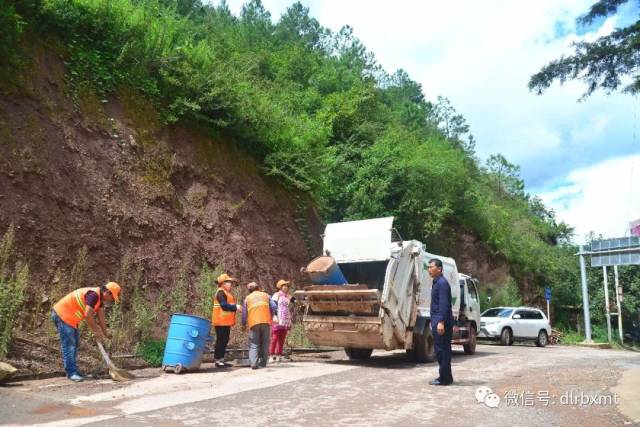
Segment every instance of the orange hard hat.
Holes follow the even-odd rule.
[[[116,303],[120,303],[120,296],[121,288],[119,284],[115,282],[108,282],[105,287],[110,291],[113,296]]]

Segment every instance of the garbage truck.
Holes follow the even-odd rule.
[[[410,359],[420,363],[435,361],[434,341],[430,326],[430,304],[432,280],[427,270],[429,260],[436,257],[443,262],[443,273],[451,286],[453,315],[455,320],[453,343],[462,345],[466,354],[475,353],[477,331],[480,323],[480,309],[476,280],[470,276],[458,273],[455,259],[430,253],[420,241],[393,239],[393,217],[328,224],[323,235],[323,251],[326,257],[333,258],[347,284],[312,284],[295,293],[304,306],[303,325],[309,340],[317,346],[343,347],[349,359],[368,359],[374,349],[394,350],[405,349]]]

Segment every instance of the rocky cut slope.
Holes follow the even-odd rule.
[[[17,254],[29,263],[31,274],[27,308],[45,315],[51,302],[48,289],[55,287],[70,288],[72,284],[93,285],[118,278],[123,262],[143,268],[144,292],[152,295],[168,289],[180,278],[187,281],[187,307],[194,307],[198,295],[192,285],[202,266],[222,268],[245,282],[256,281],[270,290],[278,278],[300,279],[299,270],[319,248],[320,221],[316,213],[262,172],[253,157],[222,136],[213,138],[186,126],[161,126],[154,109],[134,92],[122,86],[114,97],[102,99],[90,91],[80,89],[73,98],[65,86],[65,68],[60,56],[41,44],[33,49],[33,67],[22,79],[18,89],[4,89],[0,99],[0,233],[15,225]],[[124,282],[125,295],[133,293]],[[79,263],[83,279],[78,282]]]

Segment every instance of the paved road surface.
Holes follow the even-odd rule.
[[[596,426],[640,424],[640,354],[613,350],[555,346],[544,348],[526,345],[503,346],[479,344],[476,356],[454,353],[453,367],[455,386],[434,388],[427,383],[437,375],[437,364],[418,365],[407,362],[402,352],[375,352],[370,362],[350,363],[340,351],[319,357],[297,357],[294,362],[279,364],[255,371],[245,368],[235,368],[224,371],[209,367],[197,373],[177,375],[171,373],[161,374],[155,369],[138,371],[139,379],[125,385],[114,384],[109,380],[91,380],[77,385],[61,378],[26,382],[0,388],[0,424],[63,426],[95,425],[108,426],[163,426],[258,425],[281,426],[300,425],[313,426],[336,425],[420,425],[433,424],[450,426],[485,425],[591,425]],[[495,395],[478,404],[476,393],[480,387],[488,387]]]

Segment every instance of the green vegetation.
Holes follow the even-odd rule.
[[[197,283],[197,295],[198,293],[196,314],[206,319],[210,319],[212,315],[213,305],[213,298],[218,289],[216,279],[224,270],[220,267],[216,267],[215,269],[211,269],[205,262],[201,268]]]
[[[187,308],[189,286],[185,270],[180,270],[177,274],[173,285],[168,288],[166,293],[163,298],[166,302],[169,308],[169,314],[178,313],[184,313]]]
[[[562,83],[568,80],[579,79],[586,83],[587,87],[584,97],[591,95],[595,90],[602,89],[609,93],[622,88],[623,92],[634,94],[640,92],[640,77],[637,71],[640,64],[640,19],[625,28],[617,28],[609,34],[590,42],[583,41],[574,44],[575,51],[573,55],[565,56],[551,62],[530,78],[529,89],[540,94],[550,86],[556,80]],[[589,25],[599,19],[605,18],[616,13],[618,9],[631,0],[599,0],[591,6],[588,12],[577,20],[578,25]]]
[[[291,348],[314,348],[315,346],[308,338],[301,323],[294,323],[292,327],[287,336],[287,346]]]
[[[17,261],[14,266],[11,261],[14,256],[15,227],[11,225],[4,235],[0,243],[0,360],[5,357],[9,349],[14,328],[20,319],[19,315],[25,298],[25,291],[29,276],[29,270],[27,265]]]
[[[480,302],[483,312],[486,307],[512,306],[516,307],[522,305],[522,298],[516,284],[511,280],[504,286],[499,288],[491,297],[491,301],[488,302],[489,293],[485,290],[480,290],[479,292]]]
[[[162,362],[164,353],[165,341],[163,340],[149,340],[141,343],[136,346],[136,355],[142,358],[150,364],[151,366],[158,367],[162,365]]]
[[[619,267],[619,281],[623,289],[623,299],[621,304],[623,315],[623,332],[633,335],[634,322],[637,326],[640,322],[640,265]],[[604,296],[602,269],[588,269],[588,282],[590,302],[590,314],[594,340],[607,341],[606,318],[606,312]],[[614,273],[613,268],[608,268],[609,301],[611,313],[617,312],[614,284]],[[614,340],[618,339],[617,317],[612,315],[611,320]],[[640,341],[639,335],[636,335],[636,342]]]
[[[133,327],[133,336],[137,342],[144,342],[152,337],[153,327],[157,321],[162,308],[162,299],[154,299],[150,298],[143,285],[143,271],[140,267],[135,273],[134,280],[130,282],[133,288],[133,293],[131,301],[130,313],[132,316],[131,320]]]
[[[559,341],[560,344],[571,345],[575,345],[584,342],[585,338],[583,334],[569,328],[561,329],[563,335],[561,337]],[[608,340],[606,325],[598,324],[592,324],[592,340],[597,343],[606,343]],[[619,343],[617,335],[612,337],[613,339],[613,344]]]
[[[79,249],[77,258],[75,263],[72,269],[68,286],[69,290],[75,289],[87,286],[85,281],[85,277],[87,270],[87,262],[88,248],[84,246]]]

